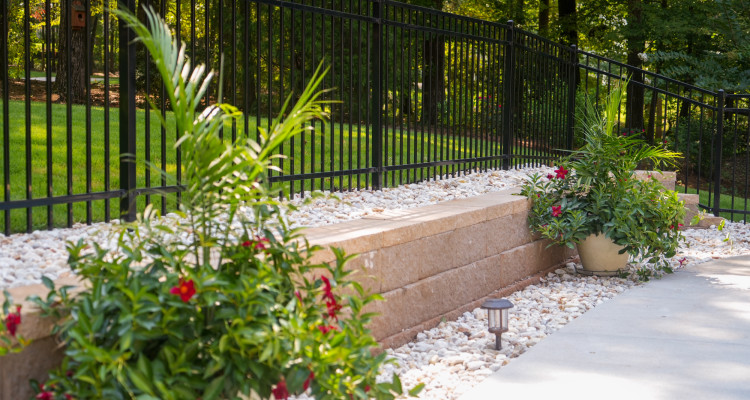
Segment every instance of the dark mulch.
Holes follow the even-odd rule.
[[[31,81],[29,85],[31,101],[40,102],[46,102],[48,97],[46,83],[42,81]],[[9,98],[12,100],[24,101],[26,98],[26,82],[22,80],[9,80]],[[91,100],[91,105],[103,107],[106,101],[103,82],[92,83],[90,96]],[[108,102],[110,107],[119,107],[119,84],[110,84],[109,89],[109,97]],[[63,104],[66,102],[60,100],[60,96],[54,93],[54,88],[51,88],[50,98],[52,103]],[[145,107],[147,104],[144,96],[139,94],[136,98],[137,107]],[[3,98],[2,88],[0,88],[0,99]]]

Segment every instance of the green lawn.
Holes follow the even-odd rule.
[[[50,138],[47,133],[47,111],[44,103],[31,103],[31,165],[30,184],[33,198],[46,197],[49,183],[53,195],[78,194],[119,188],[119,109],[111,108],[108,121],[101,107],[91,107],[90,147],[86,145],[86,107],[72,106],[71,141],[68,140],[66,105],[52,104]],[[319,124],[314,131],[285,144],[281,152],[288,158],[278,160],[277,165],[286,174],[341,170],[366,166],[371,149],[370,140],[364,126],[350,130],[348,124],[331,123],[324,128]],[[398,127],[387,131],[383,145],[387,150],[386,165],[413,163],[476,157],[486,153],[496,143],[465,136],[456,137],[438,132],[412,132]],[[147,170],[142,161],[146,159],[147,151],[145,143],[149,143],[148,155],[151,162],[173,175],[176,171],[175,130],[169,112],[166,118],[169,124],[163,144],[157,118],[152,110],[150,121],[150,136],[147,141],[145,132],[146,112],[139,109],[137,113],[138,150],[137,179],[139,187],[145,187],[147,178],[151,179],[151,186],[160,186],[161,179],[158,173]],[[27,183],[25,103],[12,100],[9,104],[10,114],[10,152],[9,163],[11,200],[25,200]],[[296,183],[294,191],[302,190],[357,187],[358,180],[364,186],[366,175],[315,179],[313,188],[308,184]],[[384,177],[384,184],[412,181],[423,179],[435,173],[451,173],[454,167],[445,166],[438,168],[391,172]],[[26,210],[11,211],[12,231],[26,231]],[[47,207],[33,208],[33,229],[41,229],[47,226]],[[63,226],[67,220],[67,205],[53,206],[53,226]],[[85,202],[72,205],[73,221],[78,222],[87,220],[87,208]],[[105,220],[104,200],[92,202],[91,217],[93,221]],[[109,174],[105,169],[105,128],[109,123]],[[110,200],[111,215],[116,218],[119,208],[119,200]],[[240,138],[244,133],[244,121],[238,121],[235,132]],[[248,121],[250,134],[255,135],[256,118],[250,117]],[[172,208],[175,197],[166,196],[167,208]],[[48,149],[51,149],[51,172],[47,171]],[[2,180],[4,163],[0,152],[0,180]],[[162,200],[159,196],[147,199],[160,205]],[[228,125],[224,136],[231,137],[232,127]],[[90,183],[87,183],[86,170],[90,162]],[[139,208],[144,206],[146,198],[139,197]],[[0,212],[0,228],[4,227],[4,215]],[[261,126],[267,126],[268,120],[260,119]],[[162,145],[167,150],[162,158]],[[71,160],[68,164],[68,147]]]
[[[750,210],[750,199],[745,199],[739,196],[734,197],[734,205],[732,202],[733,198],[731,195],[721,194],[720,201],[720,208],[729,209],[735,209]],[[714,193],[707,190],[701,190],[699,194],[699,204],[709,205],[709,199],[710,197],[712,206]],[[727,212],[722,212],[720,216],[730,221],[738,222],[748,219],[745,215],[736,213],[733,215]],[[698,193],[696,189],[692,188],[687,188],[687,193],[693,194]],[[684,187],[678,187],[677,191],[681,193],[685,191]]]

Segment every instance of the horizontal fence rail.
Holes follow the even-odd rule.
[[[399,185],[492,168],[508,168],[547,164],[581,144],[575,122],[588,100],[598,105],[615,83],[631,76],[619,126],[622,133],[640,135],[686,154],[679,167],[680,191],[700,194],[702,208],[736,219],[746,219],[750,164],[747,96],[712,92],[548,40],[508,24],[497,24],[388,0],[124,0],[48,2],[35,0],[0,4],[0,103],[0,138],[3,193],[0,198],[0,224],[6,234],[124,218],[131,219],[150,202],[166,213],[180,204],[181,158],[175,144],[178,138],[160,78],[142,46],[132,43],[132,34],[108,10],[119,6],[140,12],[144,6],[153,6],[165,19],[193,62],[219,71],[223,57],[222,81],[215,80],[202,103],[227,102],[241,109],[243,117],[221,132],[225,141],[258,136],[270,127],[288,96],[295,101],[320,63],[330,68],[323,82],[331,121],[314,123],[311,129],[283,144],[270,181],[291,196],[315,190],[343,191]],[[147,98],[161,110],[148,110]]]

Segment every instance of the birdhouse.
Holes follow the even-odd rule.
[[[73,30],[78,30],[86,27],[86,10],[80,1],[73,1],[71,7],[71,26]]]

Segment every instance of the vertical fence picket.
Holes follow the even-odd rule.
[[[120,187],[122,194],[120,205],[121,218],[127,221],[134,221],[136,217],[136,167],[135,163],[136,147],[136,103],[135,99],[136,81],[136,48],[133,42],[135,35],[132,29],[128,28],[126,22],[119,20],[119,72],[120,86],[119,135],[121,156],[119,168],[120,172]],[[136,11],[136,0],[118,0],[118,7],[132,12]]]
[[[504,58],[505,64],[503,71],[503,105],[502,154],[507,158],[503,158],[502,169],[509,169],[512,165],[513,157],[512,159],[513,152],[511,148],[512,144],[514,93],[515,49],[514,22],[508,20],[508,28],[507,32]]]
[[[382,57],[381,31],[383,28],[381,15],[385,13],[385,6],[381,0],[372,0],[372,15],[374,19],[371,32],[371,50],[372,54],[370,58],[371,63],[370,70],[372,77],[373,88],[372,89],[372,107],[371,111],[372,125],[372,153],[371,157],[375,170],[372,174],[372,186],[375,190],[382,188],[383,182],[383,166],[382,147],[383,139],[382,112],[382,87],[381,83]]]

